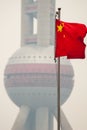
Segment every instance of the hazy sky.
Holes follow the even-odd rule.
[[[10,99],[7,95],[4,85],[3,81],[3,77],[4,69],[7,63],[8,59],[15,51],[17,49],[20,47],[20,31],[21,33],[20,23],[21,13],[20,15],[21,7],[21,0],[0,0],[0,130],[11,130],[11,128],[19,110],[19,109]],[[72,65],[74,69],[75,76],[74,77],[75,82],[74,83],[74,88],[71,95],[67,101],[62,107],[73,128],[73,130],[87,130],[87,100],[86,102],[87,96],[87,58],[84,60],[71,60]],[[56,8],[60,7],[62,8],[61,13],[61,19],[66,21],[77,22],[83,23],[87,25],[87,0],[57,0]],[[87,39],[85,39],[85,43],[87,44]],[[87,56],[87,52],[86,50],[86,54]]]

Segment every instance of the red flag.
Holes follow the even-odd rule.
[[[66,57],[72,59],[79,58],[83,58],[81,59],[85,58],[85,48],[86,46],[83,41],[84,41],[84,37],[86,36],[87,30],[86,26],[84,24],[76,23],[70,23],[61,21],[56,19],[56,40],[55,53],[55,57],[68,56]]]

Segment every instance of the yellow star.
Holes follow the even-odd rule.
[[[62,32],[63,28],[63,25],[61,24],[57,26],[57,28],[58,30],[56,31],[61,32]]]
[[[65,38],[66,37],[64,33],[63,38]]]

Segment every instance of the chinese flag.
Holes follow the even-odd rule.
[[[55,41],[56,39],[55,52],[55,57],[67,56],[68,59],[83,58],[81,59],[85,58],[85,48],[86,46],[83,41],[84,41],[84,37],[86,36],[87,29],[85,25],[84,24],[76,23],[70,23],[61,21],[56,19],[56,25],[55,23],[56,27],[55,25],[56,29],[56,37]]]

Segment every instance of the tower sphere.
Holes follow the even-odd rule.
[[[47,106],[54,107],[57,105],[57,63],[54,62],[54,50],[53,46],[42,47],[42,46],[27,45],[27,46],[21,48],[15,52],[11,58],[10,58],[6,67],[4,75],[5,75],[4,82],[5,80],[5,86],[8,94],[13,101],[19,106],[23,105],[27,105],[31,107]],[[71,65],[69,60],[61,59],[61,104],[62,104],[66,101],[70,94],[72,90],[73,86],[73,69]]]

